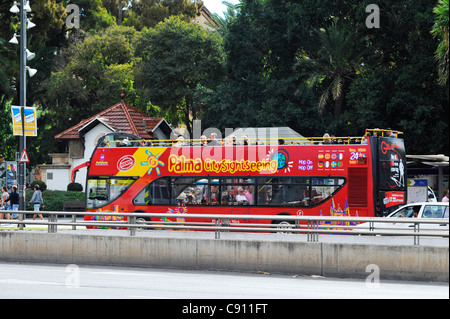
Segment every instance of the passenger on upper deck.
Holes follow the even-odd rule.
[[[386,131],[386,135],[387,137],[396,138],[396,134],[391,131],[393,130],[389,129]]]
[[[363,136],[361,142],[361,144],[363,144],[367,145],[368,143],[368,138],[365,136]]]
[[[200,139],[202,140],[200,142],[201,146],[206,146],[208,145],[207,138],[205,135],[202,135]]]
[[[327,133],[326,132],[323,136],[323,144],[332,144],[332,141],[330,135]]]
[[[242,136],[244,146],[248,146],[249,144],[248,137],[245,135]]]
[[[222,144],[215,138],[217,138],[217,134],[216,133],[212,133],[210,136],[210,141],[208,142],[208,146],[218,146]]]
[[[177,142],[172,146],[176,147],[180,147],[183,146],[184,138],[183,136],[179,136],[177,139]]]

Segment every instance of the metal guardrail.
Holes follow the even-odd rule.
[[[196,230],[209,231],[214,231],[215,239],[220,239],[221,232],[266,232],[307,234],[307,242],[317,242],[320,234],[348,235],[413,236],[415,245],[419,244],[419,237],[449,237],[449,219],[430,219],[367,217],[326,217],[322,216],[252,215],[185,214],[155,213],[122,213],[100,212],[95,213],[89,212],[40,212],[49,216],[47,221],[23,220],[24,214],[33,214],[33,211],[14,211],[20,215],[18,220],[0,220],[0,224],[17,224],[20,231],[24,225],[48,225],[48,233],[56,233],[58,226],[71,226],[75,230],[77,226],[82,226],[96,228],[114,228],[127,229],[130,236],[135,236],[137,229]],[[84,215],[95,216],[97,220],[84,221],[77,221],[75,216],[86,216]],[[72,215],[72,221],[58,221],[58,215]],[[212,222],[186,222],[184,218],[195,219],[210,219]],[[386,224],[396,225],[405,224],[412,224],[405,228],[397,227],[380,227]],[[154,220],[158,218],[173,219],[177,221]],[[438,229],[425,226],[427,225],[439,225]],[[257,221],[271,221],[268,225]],[[245,223],[237,223],[233,221],[244,221]],[[153,221],[144,220],[149,218]]]

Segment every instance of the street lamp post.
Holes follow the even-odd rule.
[[[31,60],[36,56],[27,49],[27,29],[36,26],[27,19],[27,13],[31,11],[29,0],[20,0],[18,1],[14,1],[13,7],[11,7],[10,12],[16,14],[20,14],[20,88],[19,95],[22,131],[19,140],[19,151],[22,155],[26,147],[25,118],[26,94],[26,75],[27,69],[32,77],[37,71],[28,67],[27,66],[27,60]],[[19,161],[18,170],[19,168],[19,179],[18,183],[19,193],[19,210],[25,210],[25,187],[26,165],[23,161]],[[10,41],[10,43],[17,44],[16,33]]]
[[[27,12],[25,9],[25,0],[20,0],[20,23],[21,27],[20,36],[20,104],[22,124],[22,134],[19,140],[19,152],[21,155],[26,148],[25,126],[25,121],[24,106],[26,106],[26,82],[27,44]],[[19,165],[19,210],[25,210],[25,184],[26,164],[22,161]]]

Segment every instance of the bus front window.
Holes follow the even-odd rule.
[[[138,178],[132,177],[96,177],[88,179],[87,184],[87,209],[93,209],[102,207],[120,197]]]

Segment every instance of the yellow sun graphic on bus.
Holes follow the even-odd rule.
[[[143,166],[148,166],[150,167],[147,172],[148,176],[152,173],[154,168],[158,175],[162,174],[161,173],[159,166],[165,167],[165,163],[161,161],[158,160],[162,153],[157,153],[155,156],[151,151],[147,150],[144,152],[148,155],[147,161],[142,161],[141,164]]]

